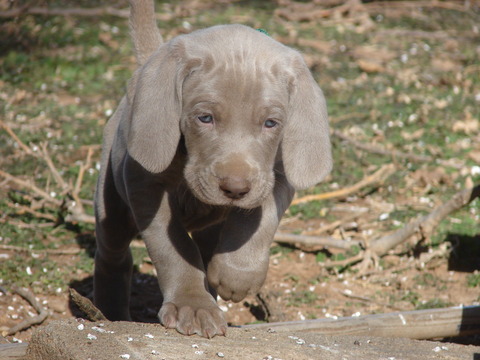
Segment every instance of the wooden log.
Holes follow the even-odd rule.
[[[381,337],[398,337],[414,339],[430,339],[469,335],[480,333],[480,306],[469,306],[465,307],[457,307],[399,312],[332,319],[324,319],[244,325],[239,327],[250,329],[271,329],[277,331],[315,332],[324,335],[357,335]]]
[[[20,359],[24,357],[26,353],[26,351],[28,344],[26,343],[12,343],[10,344],[0,344],[0,359],[4,360],[15,359]]]

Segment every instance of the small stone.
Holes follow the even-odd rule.
[[[119,356],[120,358],[125,359],[130,359],[130,355],[128,354],[123,354]]]
[[[87,339],[92,340],[96,340],[97,338],[98,337],[94,335],[89,333],[87,336]]]

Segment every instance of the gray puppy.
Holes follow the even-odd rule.
[[[300,54],[256,30],[240,25],[217,26],[177,37],[163,44],[154,17],[153,1],[131,1],[131,29],[139,67],[129,83],[127,93],[105,128],[101,171],[96,191],[97,251],[95,259],[94,302],[110,320],[128,320],[132,259],[129,245],[133,237],[141,233],[158,274],[158,280],[164,301],[159,312],[159,320],[166,328],[175,328],[182,334],[198,334],[209,338],[226,332],[227,325],[215,299],[216,293],[226,300],[240,301],[248,294],[255,294],[264,282],[268,266],[269,248],[280,220],[296,190],[313,186],[328,174],[332,165],[326,104],[323,95]]]

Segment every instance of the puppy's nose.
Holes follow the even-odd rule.
[[[250,190],[250,182],[244,178],[232,176],[233,177],[226,177],[221,179],[219,186],[219,188],[223,191],[224,195],[231,199],[237,200],[243,198]]]

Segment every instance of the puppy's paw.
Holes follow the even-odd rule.
[[[208,301],[199,301],[185,299],[187,301],[173,302],[167,302],[163,304],[159,312],[158,316],[161,324],[167,328],[175,329],[180,333],[186,335],[191,335],[196,334],[207,338],[211,338],[217,335],[225,335],[227,330],[227,325],[222,312],[218,306]]]
[[[236,266],[231,262],[219,255],[216,255],[209,264],[207,272],[208,282],[224,300],[230,300],[236,302],[243,300],[248,294],[256,294],[260,289],[264,282],[268,266],[268,260],[265,265],[258,263],[254,266]]]

